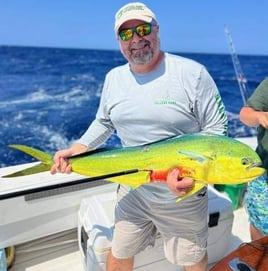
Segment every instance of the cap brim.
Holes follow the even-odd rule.
[[[118,21],[115,26],[115,30],[114,28],[116,34],[117,34],[120,27],[126,22],[132,20],[139,20],[149,23],[151,23],[153,19],[152,17],[141,15],[133,17],[133,14],[132,17],[130,13],[130,16],[125,16],[123,19]]]

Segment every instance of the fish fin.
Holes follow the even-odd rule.
[[[196,160],[200,162],[204,162],[208,160],[213,160],[213,157],[209,156],[206,156],[198,154],[193,152],[183,151],[179,151],[179,153],[188,157],[192,159]]]
[[[139,172],[132,174],[114,177],[112,178],[104,179],[109,181],[118,183],[129,186],[130,187],[134,190],[141,186],[142,185],[150,182],[150,172],[148,171],[139,171]]]
[[[195,184],[194,188],[186,194],[183,196],[177,198],[176,202],[179,202],[183,200],[196,193],[204,187],[206,186],[206,184],[199,182],[196,181]]]
[[[53,161],[52,159],[52,155],[51,155],[40,150],[35,148],[29,147],[24,145],[20,145],[14,144],[13,145],[9,145],[10,148],[16,149],[21,151],[35,158],[43,163],[52,165]]]
[[[51,166],[47,164],[41,163],[36,165],[35,165],[29,168],[24,169],[7,175],[1,176],[3,178],[19,177],[22,176],[30,175],[38,173],[47,171],[49,170]]]
[[[48,171],[51,167],[53,163],[53,160],[52,155],[49,154],[37,149],[23,145],[19,145],[13,144],[14,145],[9,145],[10,148],[16,149],[21,151],[35,158],[40,161],[42,162],[29,168],[21,170],[17,172],[13,173],[3,176],[1,176],[5,178],[12,177],[17,177],[21,176],[30,175],[42,172]]]

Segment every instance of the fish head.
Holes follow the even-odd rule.
[[[219,184],[239,184],[246,183],[255,179],[264,173],[265,169],[261,167],[262,162],[260,158],[256,152],[252,148],[245,144],[241,142],[235,140],[228,144],[228,149],[222,145],[222,151],[215,153],[207,163],[207,168],[206,170],[207,174],[206,178],[208,183]]]
[[[207,174],[206,179],[207,183],[216,184],[237,184],[246,183],[255,179],[264,173],[264,168],[260,167],[261,163],[256,159],[252,159],[252,157],[231,157],[222,156],[216,157],[213,161],[208,163],[208,169],[206,170]]]

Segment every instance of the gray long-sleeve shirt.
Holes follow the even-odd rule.
[[[227,130],[227,119],[224,106],[215,83],[204,67],[198,63],[192,60],[166,53],[161,64],[152,72],[144,74],[133,73],[128,64],[114,68],[106,75],[99,108],[95,119],[88,129],[77,142],[86,145],[89,149],[93,149],[101,144],[116,130],[117,134],[121,140],[123,146],[134,146],[154,142],[162,139],[189,133],[199,133],[226,134]]]

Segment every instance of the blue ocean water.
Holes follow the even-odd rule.
[[[119,51],[49,48],[0,46],[0,157],[0,167],[34,161],[30,157],[8,147],[9,144],[23,144],[39,148],[52,153],[59,149],[67,147],[86,130],[90,122],[94,119],[100,96],[105,75],[111,68],[123,64],[125,60]],[[228,113],[229,121],[229,136],[249,136],[255,133],[255,129],[249,128],[241,124],[238,118],[239,110],[243,104],[230,55],[216,54],[175,53],[196,60],[205,65],[214,79],[220,91]],[[268,73],[268,56],[254,56],[240,55],[239,59],[245,75],[248,81],[248,86],[251,93]],[[120,144],[115,135],[107,142],[106,146],[116,146]]]

